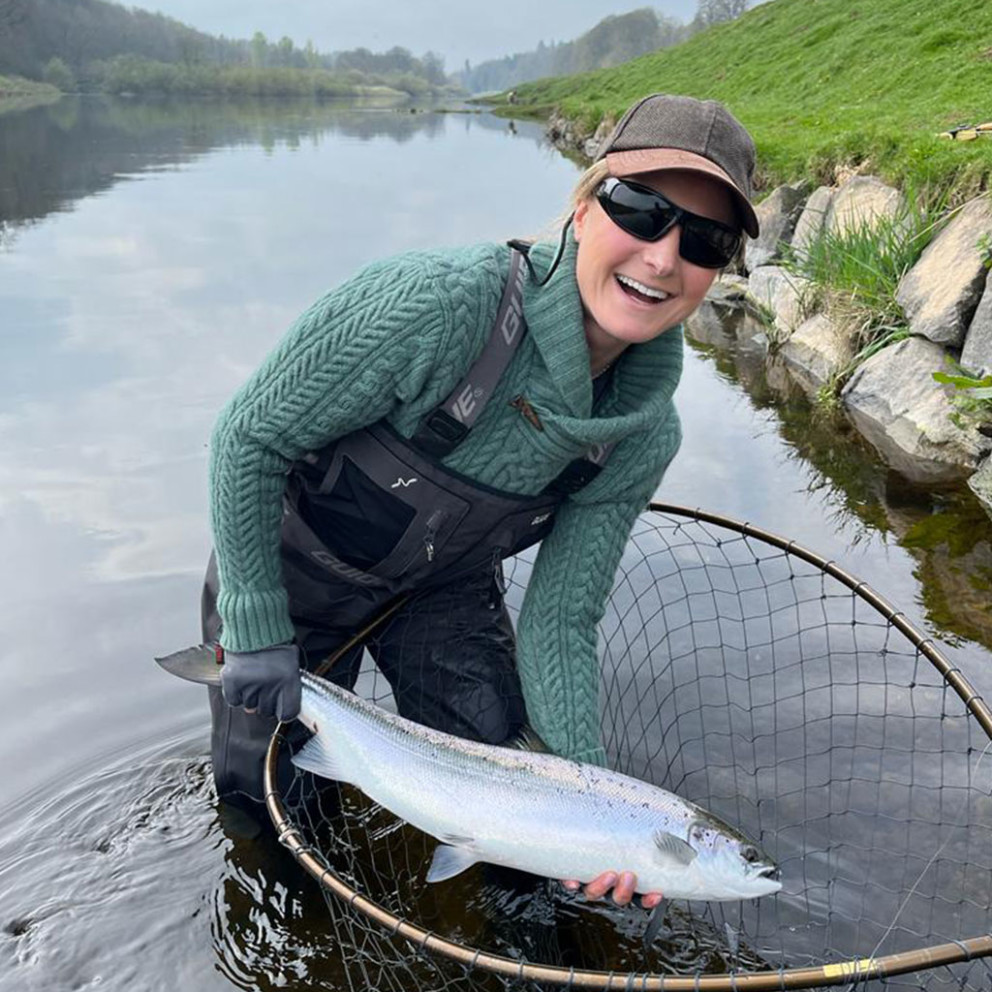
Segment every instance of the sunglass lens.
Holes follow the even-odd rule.
[[[642,240],[656,240],[671,223],[673,215],[671,210],[665,208],[657,195],[635,189],[623,183],[618,183],[602,199],[604,208],[613,221],[630,234]]]
[[[704,219],[695,219],[683,227],[680,243],[680,253],[686,260],[702,267],[711,268],[721,268],[731,262],[739,249],[740,237],[735,231]]]

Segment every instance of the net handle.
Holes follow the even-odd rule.
[[[480,969],[508,978],[580,989],[658,992],[771,992],[775,990],[808,989],[860,982],[952,964],[992,955],[992,933],[980,936],[886,956],[847,960],[821,966],[746,973],[686,977],[643,973],[618,973],[530,964],[449,941],[398,917],[346,884],[319,858],[290,819],[277,788],[277,768],[280,749],[285,742],[280,723],[269,742],[264,769],[265,803],[279,840],[307,873],[329,892],[382,927],[391,936],[400,936],[427,952],[436,953],[469,969]],[[648,509],[655,513],[676,515],[714,524],[760,540],[804,560],[836,578],[886,617],[943,674],[992,740],[992,711],[961,673],[940,652],[931,639],[925,638],[879,594],[835,563],[792,541],[744,522],[705,511],[673,504],[650,502]],[[389,604],[376,618],[318,666],[315,674],[325,674],[341,656],[366,639],[375,629],[410,599],[405,596]]]

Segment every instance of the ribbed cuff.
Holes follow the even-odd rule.
[[[288,608],[288,599],[285,589],[280,589],[263,592],[221,592],[218,598],[217,608],[223,624],[221,643],[225,649],[237,652],[258,650],[292,641],[295,635]]]

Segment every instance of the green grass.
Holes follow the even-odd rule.
[[[753,133],[758,149],[760,189],[803,177],[827,184],[848,168],[875,174],[896,185],[946,189],[952,205],[992,185],[992,135],[970,142],[941,141],[934,135],[958,123],[992,120],[992,4],[987,0],[771,0],[730,23],[702,32],[682,45],[648,55],[618,67],[570,77],[544,80],[519,86],[514,113],[545,114],[555,107],[591,132],[605,115],[615,119],[638,97],[659,90],[724,101]]]

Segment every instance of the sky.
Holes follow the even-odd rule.
[[[605,17],[652,5],[661,13],[688,22],[696,12],[696,0],[659,0],[655,3],[632,0],[505,0],[495,4],[476,0],[281,0],[129,0],[126,5],[161,12],[207,33],[248,38],[260,29],[271,41],[287,35],[301,47],[309,37],[319,49],[327,52],[362,47],[381,52],[399,44],[419,56],[429,49],[443,54],[448,72],[461,69],[466,59],[477,62],[535,48],[539,41],[569,41],[588,30]]]

